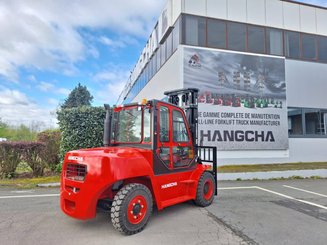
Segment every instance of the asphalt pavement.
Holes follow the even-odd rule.
[[[218,196],[212,205],[206,208],[200,208],[189,202],[167,208],[159,212],[154,212],[145,230],[138,234],[131,236],[126,236],[119,233],[112,227],[109,214],[105,212],[99,212],[95,219],[87,221],[75,220],[65,215],[60,210],[59,205],[58,188],[41,188],[30,190],[17,190],[0,187],[0,244],[93,244],[233,244],[326,244],[327,238],[327,179],[317,180],[258,181],[227,181],[219,182]]]

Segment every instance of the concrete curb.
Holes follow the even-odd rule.
[[[52,182],[54,183],[49,183],[37,184],[37,187],[60,187],[60,183],[58,182]]]
[[[218,173],[217,175],[217,179],[220,180],[251,180],[255,179],[262,180],[266,180],[276,178],[289,178],[294,176],[298,176],[304,178],[309,178],[313,176],[317,176],[323,178],[327,178],[327,169],[317,169],[315,170],[295,170],[281,171],[259,172],[254,172],[232,173]]]

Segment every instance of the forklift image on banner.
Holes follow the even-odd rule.
[[[182,89],[164,93],[168,96],[168,102],[153,100],[148,101],[144,100],[140,103],[133,103],[111,108],[105,104],[106,114],[104,136],[104,147],[71,151],[65,156],[61,178],[61,187],[60,198],[61,208],[66,215],[83,220],[95,218],[97,206],[101,205],[109,208],[113,226],[119,231],[128,235],[134,234],[143,230],[147,223],[155,204],[159,211],[166,207],[191,200],[197,205],[203,207],[210,205],[217,194],[217,151],[216,147],[198,146],[197,141],[197,131],[198,123],[197,112],[198,108],[197,101],[198,89]]]

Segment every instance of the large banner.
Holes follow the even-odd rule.
[[[200,89],[199,96],[199,141],[204,145],[216,146],[221,150],[273,149],[288,149],[288,131],[286,97],[285,68],[285,63],[284,58],[279,58],[263,56],[248,55],[236,53],[184,47],[184,87],[195,87]]]

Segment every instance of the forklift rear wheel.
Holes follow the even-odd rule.
[[[214,191],[215,185],[214,175],[209,172],[203,172],[201,176],[200,177],[198,184],[196,197],[195,201],[196,205],[203,207],[209,206],[212,202],[214,198],[215,189]]]
[[[131,235],[139,232],[143,230],[147,223],[152,211],[153,202],[151,192],[145,185],[133,183],[134,184],[128,184],[118,191],[114,198],[111,209],[111,220],[114,227],[119,231],[128,235]]]

